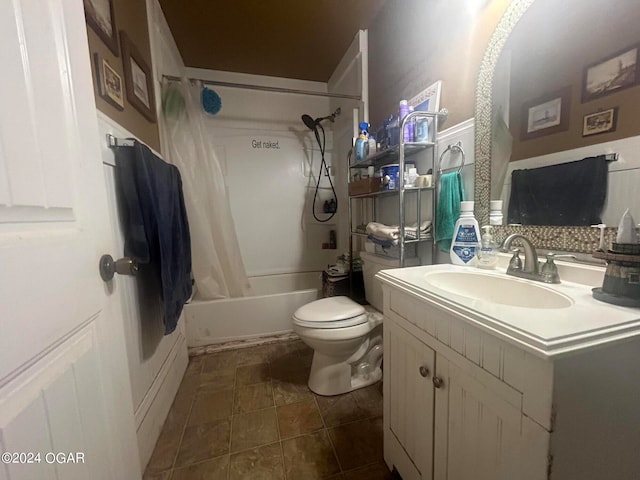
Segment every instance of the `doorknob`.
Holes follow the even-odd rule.
[[[133,276],[136,275],[139,269],[138,263],[132,258],[124,257],[114,261],[113,256],[106,254],[100,258],[99,267],[100,276],[105,282],[109,281],[113,278],[115,273],[122,275],[129,275]]]
[[[419,368],[419,372],[421,376],[426,378],[429,374],[429,369],[424,366],[420,366]]]
[[[442,387],[444,384],[444,383],[443,379],[439,377],[434,375],[433,379],[432,380],[434,387],[438,389]]]

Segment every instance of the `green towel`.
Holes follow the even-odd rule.
[[[447,253],[450,249],[454,231],[455,223],[459,217],[460,213],[460,202],[464,200],[464,190],[461,177],[458,171],[443,174],[440,178],[440,191],[436,211],[436,219],[435,240],[438,244],[441,251]]]

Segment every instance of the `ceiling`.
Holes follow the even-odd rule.
[[[273,1],[255,0],[160,0],[163,11],[186,66],[226,71],[326,82],[329,78],[359,29],[367,29],[386,0],[280,0]]]

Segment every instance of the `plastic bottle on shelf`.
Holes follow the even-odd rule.
[[[497,254],[498,248],[495,242],[494,242],[492,233],[493,227],[490,225],[486,225],[482,227],[483,232],[481,240],[481,247],[478,253],[478,267],[485,269],[494,269],[498,260]]]
[[[355,161],[359,162],[366,158],[368,151],[368,132],[369,124],[366,122],[359,123],[360,133],[355,143]]]
[[[376,153],[377,150],[376,145],[376,138],[374,134],[369,134],[368,141],[368,155],[372,155]]]
[[[427,142],[429,139],[429,119],[426,117],[416,119],[415,130],[415,142]]]
[[[461,213],[459,218],[456,222],[450,251],[450,258],[453,265],[474,266],[477,264],[477,255],[480,247],[479,236],[479,225],[473,214],[474,205],[474,201],[463,201],[461,204]]]
[[[409,112],[409,108],[407,100],[402,99],[399,103],[399,125],[402,125],[402,121]],[[413,140],[409,136],[409,130],[408,125],[406,125],[402,133],[404,142],[410,142]]]

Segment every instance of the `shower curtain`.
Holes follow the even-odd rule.
[[[206,138],[204,134],[204,115],[200,103],[200,87],[193,87],[184,79],[179,82],[164,80],[162,85],[163,115],[160,124],[165,134],[165,153],[169,162],[177,166],[182,174],[185,202],[191,233],[193,270],[198,296],[203,299],[213,299],[246,296],[252,294],[240,252],[236,231],[230,208],[227,191],[220,163],[211,148],[207,148]]]

